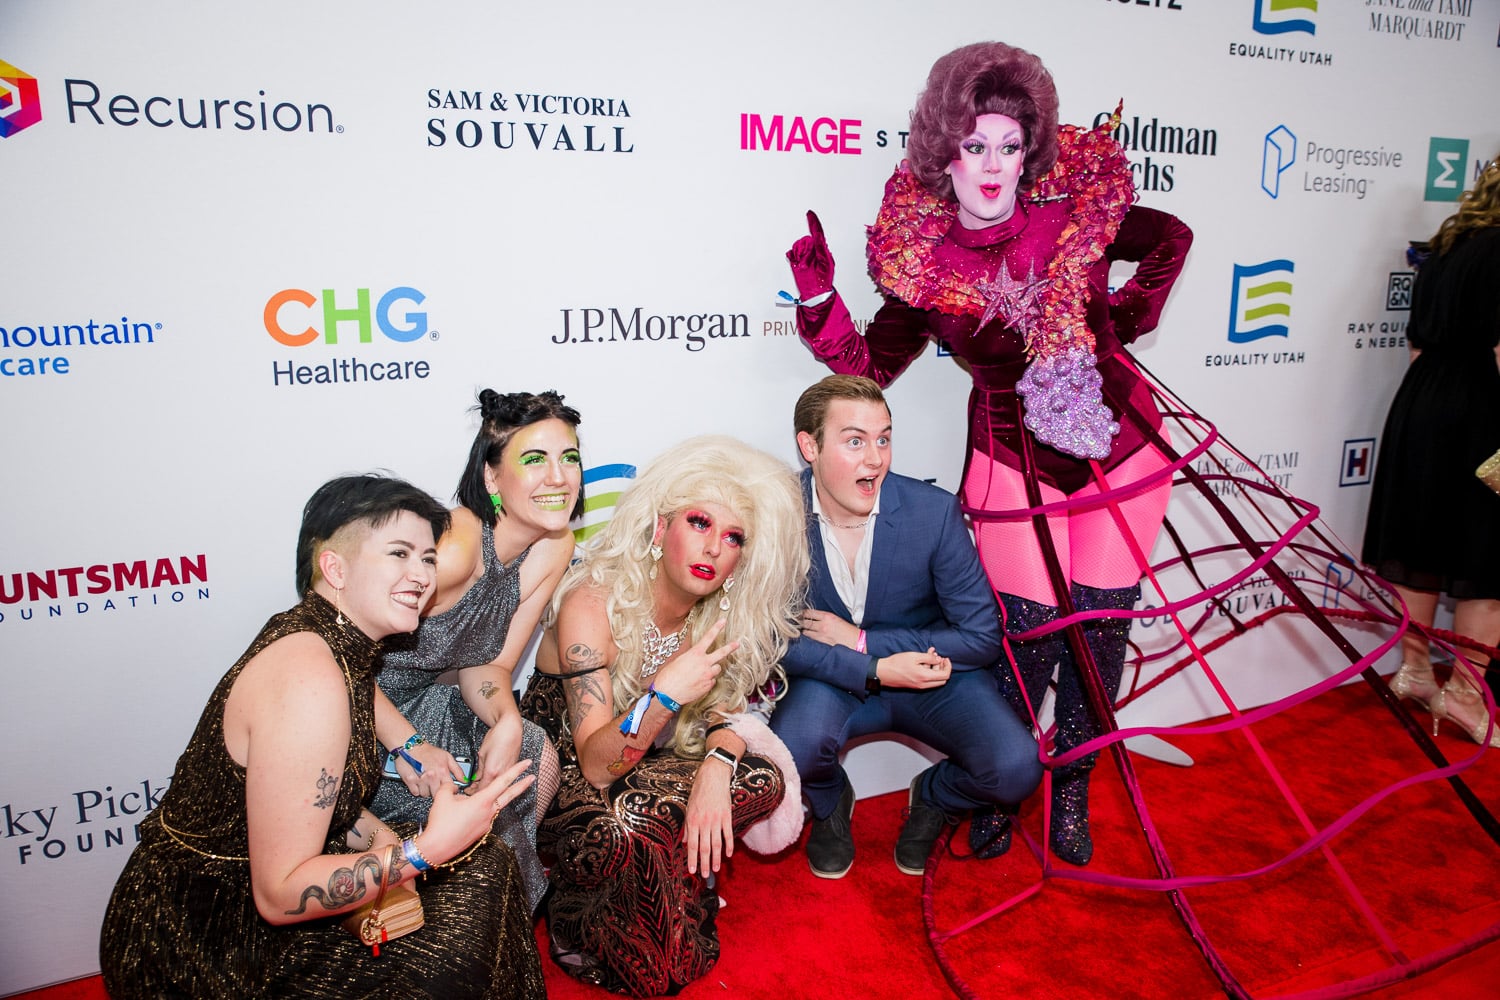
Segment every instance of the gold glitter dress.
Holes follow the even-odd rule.
[[[374,794],[380,773],[373,714],[373,667],[378,646],[312,592],[300,605],[273,618],[216,687],[158,808],[141,823],[141,841],[129,858],[110,899],[101,934],[100,959],[105,986],[111,998],[376,997],[440,997],[543,998],[545,994],[530,915],[513,854],[503,843],[490,838],[467,861],[417,880],[427,924],[416,932],[383,945],[378,959],[333,917],[277,927],[259,917],[251,891],[246,825],[245,770],[228,755],[223,738],[224,704],[244,664],[277,639],[306,630],[323,637],[345,670],[350,696],[351,735],[343,777],[330,820],[325,853],[349,853],[344,838]]]

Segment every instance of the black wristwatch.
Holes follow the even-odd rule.
[[[867,695],[878,695],[881,691],[881,684],[878,674],[878,666],[879,658],[875,656],[870,656],[869,665],[866,679],[865,688]]]

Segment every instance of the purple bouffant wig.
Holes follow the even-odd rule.
[[[980,114],[1003,114],[1016,120],[1024,129],[1026,148],[1021,187],[1027,187],[1049,171],[1057,158],[1058,97],[1052,77],[1036,55],[998,41],[963,46],[937,59],[912,113],[907,155],[917,179],[938,196],[951,200],[954,196],[951,180],[944,170],[957,157],[960,142],[971,133]]]

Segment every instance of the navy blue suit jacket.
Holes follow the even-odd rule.
[[[907,651],[925,652],[930,646],[950,660],[955,671],[986,668],[998,661],[1002,652],[1002,631],[995,597],[982,568],[956,497],[934,485],[891,473],[883,481],[875,528],[864,617],[868,654],[803,637],[793,638],[782,663],[789,678],[810,677],[864,697],[870,659]],[[812,510],[810,468],[802,473],[802,485],[808,513],[807,531],[811,560],[807,605],[850,620],[850,612],[838,595],[829,572],[819,520]]]

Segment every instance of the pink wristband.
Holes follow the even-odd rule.
[[[863,654],[868,652],[867,647],[867,638],[865,630],[861,629],[858,634],[858,637],[854,648],[856,652]]]

